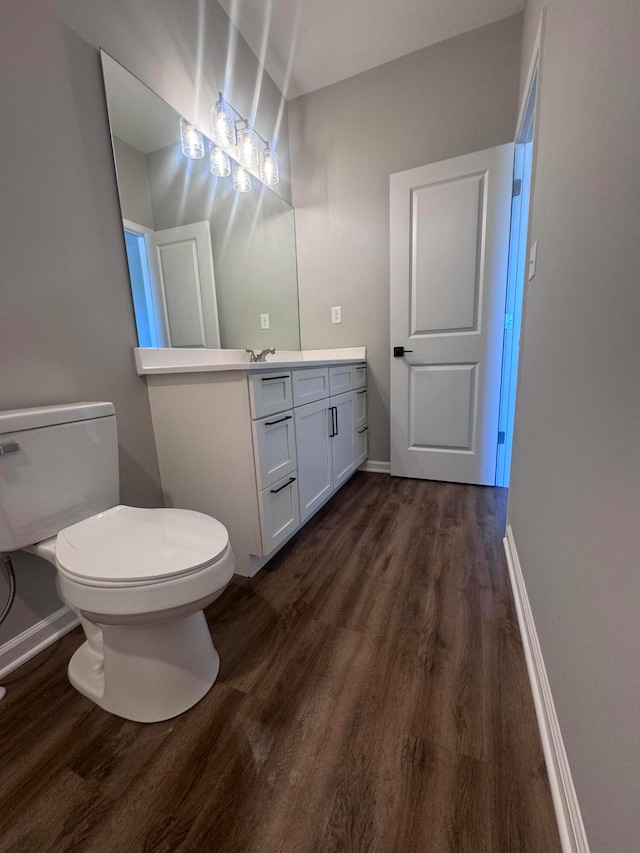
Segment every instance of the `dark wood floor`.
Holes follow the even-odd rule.
[[[439,853],[444,850],[471,853],[555,853],[560,849],[501,541],[506,498],[504,490],[415,481],[359,473],[265,570],[252,580],[237,578],[207,613],[223,666],[215,687],[195,708],[175,720],[153,725],[134,724],[107,714],[72,689],[66,678],[66,662],[82,639],[78,629],[4,680],[10,692],[0,706],[0,851],[214,851],[221,853],[362,853]]]

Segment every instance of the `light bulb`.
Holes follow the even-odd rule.
[[[181,142],[182,151],[184,155],[192,159],[199,159],[203,157],[205,152],[204,145],[204,140],[202,134],[198,131],[194,125],[183,118],[180,119]]]
[[[236,164],[233,173],[233,185],[235,190],[242,193],[249,192],[251,189],[251,176],[242,165]]]
[[[263,182],[270,186],[277,184],[279,180],[278,158],[276,153],[268,146],[260,152],[260,175]]]
[[[258,165],[258,157],[255,140],[255,135],[251,129],[247,127],[242,129],[239,133],[238,142],[238,158],[241,164],[246,167],[251,168]]]
[[[229,175],[231,171],[230,160],[228,156],[221,147],[212,142],[209,143],[210,171],[212,175],[219,177],[225,177]]]
[[[236,144],[236,132],[235,125],[229,114],[229,108],[225,101],[221,99],[211,108],[212,124],[212,131],[214,140],[221,148],[228,148]]]

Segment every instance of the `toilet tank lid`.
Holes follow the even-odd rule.
[[[113,404],[109,402],[83,402],[75,403],[0,411],[0,434],[9,433],[105,417],[115,415],[115,410]]]

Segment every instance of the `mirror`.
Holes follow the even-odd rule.
[[[101,50],[104,79],[139,345],[146,346],[201,347],[238,349],[274,347],[283,350],[300,350],[294,209],[274,191],[252,176],[252,192],[240,193],[234,190],[231,177],[217,178],[210,173],[208,142],[205,138],[205,157],[193,161],[182,154],[180,139],[180,114],[115,60]]]

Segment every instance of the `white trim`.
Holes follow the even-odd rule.
[[[367,460],[361,465],[360,465],[358,470],[369,472],[386,474],[390,474],[390,461],[385,461]]]
[[[0,679],[30,659],[81,623],[75,613],[66,607],[63,607],[0,646]]]
[[[514,141],[517,142],[521,135],[528,101],[534,76],[539,70],[542,45],[543,29],[546,13],[546,9],[542,8],[535,39],[533,46],[521,103],[520,102],[519,112]]]
[[[127,219],[123,219],[123,226],[124,230],[127,230],[140,235],[145,235],[154,233],[153,229]]]
[[[550,687],[511,526],[508,524],[503,541],[522,640],[544,754],[563,853],[589,853],[589,847],[585,831]]]

